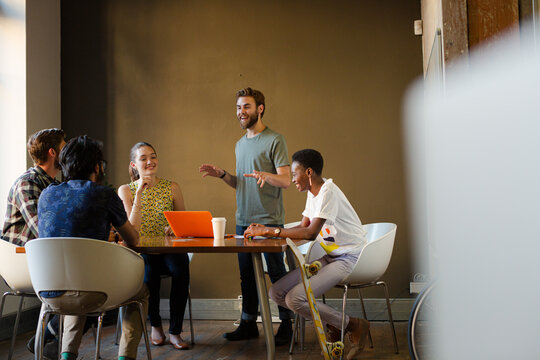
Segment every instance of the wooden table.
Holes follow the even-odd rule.
[[[267,350],[267,360],[275,360],[275,346],[271,315],[262,262],[262,252],[277,253],[284,252],[288,249],[285,239],[270,239],[252,240],[240,239],[232,237],[226,238],[218,243],[214,243],[214,238],[187,238],[165,237],[161,236],[159,237],[141,237],[136,250],[142,253],[151,254],[178,253],[251,253],[254,267],[256,283]],[[298,240],[296,245],[302,245],[308,241],[303,240]]]

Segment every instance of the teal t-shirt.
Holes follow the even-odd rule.
[[[286,143],[283,136],[266,127],[262,132],[253,138],[247,138],[246,134],[237,142],[235,150],[236,156],[236,173],[237,179],[236,196],[237,204],[236,225],[246,226],[252,223],[271,224],[284,224],[284,211],[282,197],[282,189],[266,183],[261,189],[255,178],[244,178],[244,174],[251,173],[255,170],[277,174],[276,168],[290,165]]]

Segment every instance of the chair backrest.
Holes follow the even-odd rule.
[[[308,245],[310,246],[309,247],[305,255],[306,263],[310,263],[322,257],[327,254],[325,250],[321,247],[320,242],[316,241],[311,241]]]
[[[26,246],[30,276],[34,288],[39,297],[39,291],[57,291],[64,290],[102,292],[108,296],[103,306],[96,311],[104,311],[114,307],[128,300],[137,294],[143,285],[144,271],[144,262],[141,256],[135,252],[121,245],[100,240],[81,238],[40,238],[28,242]]]
[[[0,239],[0,276],[4,279],[6,283],[12,290],[27,293],[34,293],[27,264],[27,257],[25,253],[16,253],[17,248],[21,248],[21,247],[6,241]]]
[[[397,229],[397,225],[390,223],[374,223],[365,225],[367,233],[366,237],[368,242],[362,251],[352,272],[349,276],[342,281],[342,283],[355,284],[359,284],[377,281],[385,272],[389,264],[393,250],[394,241]]]

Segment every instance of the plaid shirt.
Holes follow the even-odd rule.
[[[55,179],[50,177],[41,167],[37,166],[29,169],[19,177],[11,188],[7,200],[8,204],[1,239],[23,246],[27,241],[38,237],[38,225],[37,210],[38,200],[41,193],[46,187],[52,183],[58,183]]]

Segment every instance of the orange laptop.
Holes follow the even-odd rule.
[[[213,237],[212,216],[209,211],[163,211],[165,216],[174,233],[178,237]]]

